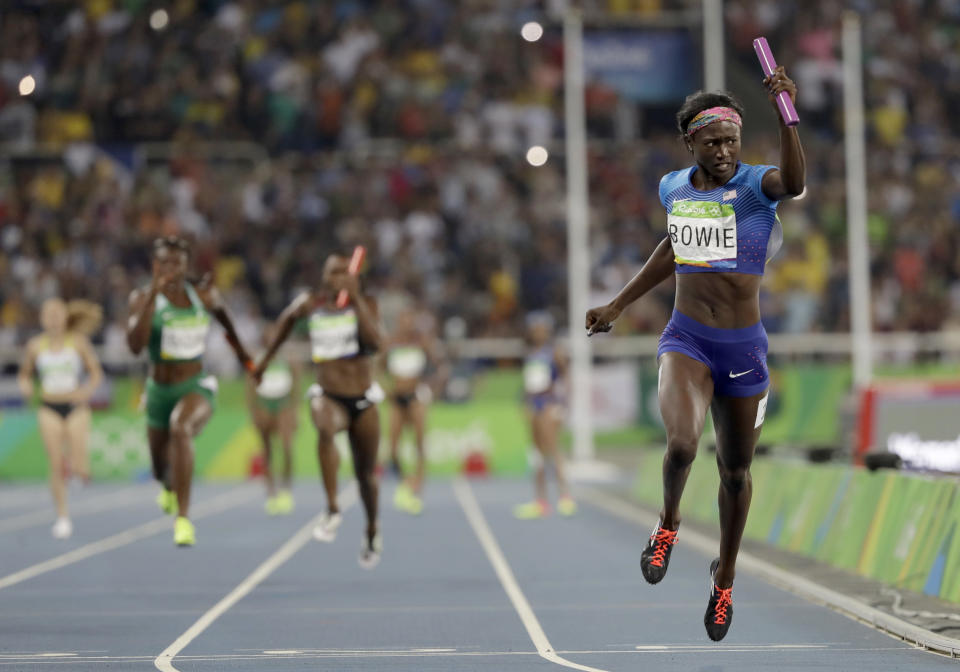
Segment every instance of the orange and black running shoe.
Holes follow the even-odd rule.
[[[647,582],[653,584],[659,583],[666,574],[673,545],[677,543],[678,530],[669,530],[662,528],[659,521],[649,539],[646,547],[641,554],[641,567],[643,575]]]
[[[733,615],[732,596],[732,588],[722,589],[715,584],[714,578],[720,559],[716,557],[710,565],[711,589],[706,612],[704,618],[704,624],[709,638],[714,641],[720,641],[725,637],[730,627]]]

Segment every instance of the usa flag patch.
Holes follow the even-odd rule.
[[[723,195],[722,200],[725,201],[732,200],[737,197],[737,193],[735,189],[734,190],[726,191]]]

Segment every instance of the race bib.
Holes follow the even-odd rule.
[[[526,393],[531,395],[540,394],[549,391],[552,385],[552,370],[550,364],[541,360],[530,360],[525,363],[523,371],[524,387]]]
[[[425,353],[421,348],[411,347],[400,347],[390,351],[387,362],[388,371],[397,378],[408,379],[421,377],[427,365],[427,358]]]
[[[161,358],[165,360],[177,360],[181,361],[198,359],[203,355],[210,324],[210,317],[205,313],[199,313],[194,315],[174,315],[164,316],[161,333]]]
[[[355,313],[351,310],[344,313],[331,315],[319,313],[312,315],[309,322],[312,360],[318,362],[334,360],[357,355],[359,351],[358,321]]]
[[[675,256],[676,264],[727,269],[735,269],[737,265],[737,229],[736,218],[733,206],[710,201],[679,200],[673,203],[672,209],[667,218],[668,230]]]
[[[70,393],[78,389],[80,385],[79,375],[75,367],[70,364],[60,366],[54,366],[43,371],[41,378],[41,386],[44,393],[53,395]]]
[[[258,395],[267,399],[281,399],[286,397],[291,393],[293,380],[291,373],[286,368],[268,369],[264,373],[261,382],[257,388]]]

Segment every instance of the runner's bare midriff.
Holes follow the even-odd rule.
[[[742,273],[677,273],[675,310],[705,325],[725,329],[737,329],[751,326],[760,321],[759,292],[762,276]]]
[[[420,383],[420,378],[394,378],[394,391],[399,394],[413,394]]]
[[[324,391],[330,394],[346,397],[362,397],[373,383],[371,360],[367,355],[354,358],[337,360],[320,363],[317,367],[317,381]]]
[[[172,385],[180,383],[190,379],[198,374],[204,369],[201,361],[189,361],[187,362],[163,362],[151,364],[149,375],[156,383],[166,385]]]

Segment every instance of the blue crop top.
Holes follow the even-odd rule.
[[[709,191],[700,191],[693,187],[691,179],[698,166],[668,173],[660,180],[659,197],[667,213],[667,226],[674,252],[677,273],[708,272],[732,272],[762,275],[766,261],[774,256],[782,243],[782,229],[776,214],[777,202],[768,198],[762,191],[761,184],[764,175],[776,166],[739,163],[734,177],[724,185]]]

